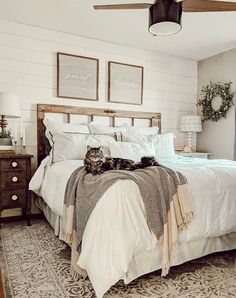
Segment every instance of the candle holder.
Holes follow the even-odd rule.
[[[21,135],[20,140],[20,150],[22,154],[23,152],[23,137]]]
[[[13,142],[14,144],[14,148],[16,154],[17,148],[17,140],[15,138]]]

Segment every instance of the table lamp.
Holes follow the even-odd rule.
[[[185,146],[184,151],[187,152],[192,152],[192,133],[195,133],[202,132],[202,124],[201,117],[197,115],[184,115],[186,116],[182,116],[180,120],[180,129],[179,127],[180,132],[186,132],[187,134],[187,146]]]
[[[4,133],[6,133],[6,129],[8,124],[6,118],[19,118],[21,117],[20,113],[19,102],[18,96],[12,93],[8,92],[0,92],[0,116],[1,116],[0,120],[1,136],[0,141],[0,145],[7,146],[11,145],[11,141],[8,137],[4,138]]]

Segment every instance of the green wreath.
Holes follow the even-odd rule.
[[[202,106],[202,118],[203,122],[210,120],[215,121],[217,121],[224,117],[225,119],[227,113],[231,106],[233,106],[233,101],[234,93],[230,93],[231,82],[225,83],[214,83],[210,82],[210,84],[202,88],[201,92],[202,96],[202,99],[198,99],[197,106]],[[213,109],[212,105],[212,101],[216,96],[220,96],[222,100],[222,102],[218,110]]]

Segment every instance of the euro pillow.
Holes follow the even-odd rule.
[[[114,158],[119,158],[128,159],[132,160],[136,162],[139,162],[143,156],[154,156],[155,154],[153,146],[153,144],[151,143],[140,144],[136,143],[120,142],[116,142],[109,145],[110,152],[110,156]]]
[[[83,125],[78,124],[66,123],[61,122],[50,119],[45,118],[43,121],[44,124],[46,128],[46,132],[45,134],[50,143],[51,147],[52,146],[52,142],[50,132],[53,133],[57,132],[66,133],[74,133],[89,134],[89,129],[87,124]]]
[[[159,128],[154,126],[155,127],[139,127],[131,126],[127,126],[126,128],[126,132],[129,134],[135,134],[150,135],[154,135],[158,134],[159,130]]]
[[[54,133],[50,133],[53,144],[52,149],[50,153],[51,163],[58,162],[64,160],[83,160],[87,151],[87,147],[88,145],[92,147],[98,147],[103,146],[103,151],[105,156],[110,156],[109,145],[116,141],[114,137],[109,136],[105,135],[91,135],[71,133],[63,133],[58,132]]]
[[[137,143],[142,144],[147,142],[152,143],[155,151],[155,155],[154,155],[157,160],[160,159],[171,159],[176,158],[175,152],[174,149],[174,134],[172,133],[167,133],[155,135],[151,135],[147,136],[147,135],[140,134],[122,133],[122,141],[126,142]]]

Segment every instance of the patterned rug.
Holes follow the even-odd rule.
[[[2,224],[0,236],[1,236],[0,258],[1,266],[5,279],[6,298],[96,298],[89,279],[81,279],[76,282],[70,277],[69,266],[70,268],[70,249],[63,243],[55,237],[51,228],[44,220],[34,220],[32,226],[26,227],[25,222],[6,224]],[[114,298],[123,297],[127,298],[156,297],[205,297],[236,297],[236,250],[228,252],[220,253],[215,254],[192,261],[177,267],[172,268],[169,276],[165,278],[160,278],[160,271],[149,274],[138,279],[126,286],[121,281],[111,288],[104,298]]]

